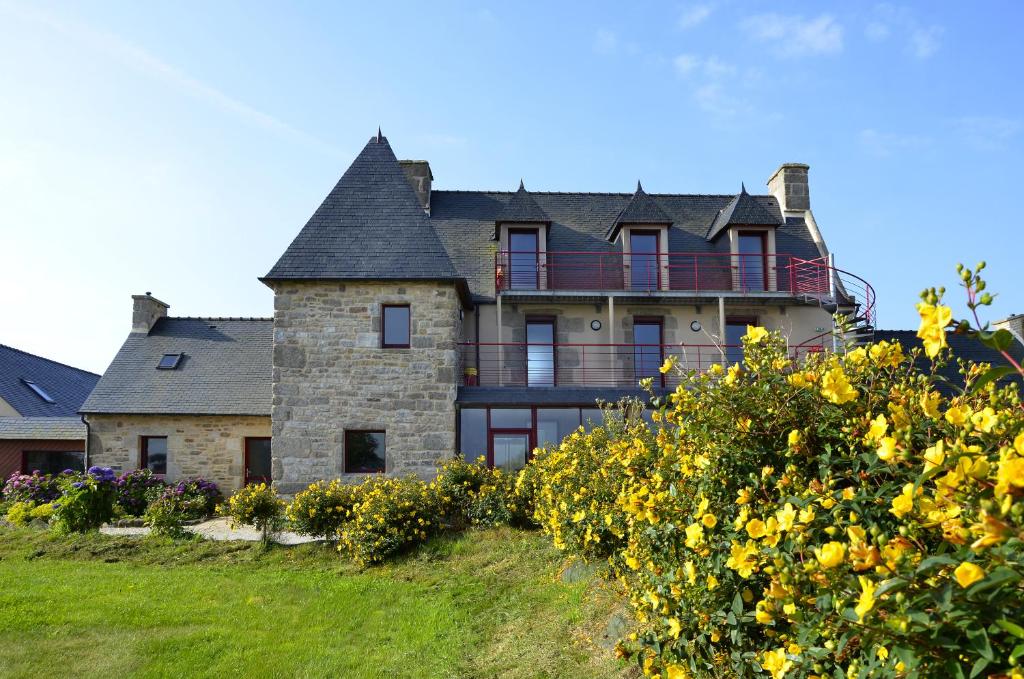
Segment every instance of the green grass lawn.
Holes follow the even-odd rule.
[[[608,616],[620,603],[608,586],[590,577],[568,585],[560,579],[561,557],[540,534],[497,528],[438,539],[390,565],[361,571],[325,546],[276,547],[267,552],[254,544],[108,537],[94,534],[60,539],[38,530],[0,528],[0,677],[351,677],[619,677],[624,673],[602,639]]]

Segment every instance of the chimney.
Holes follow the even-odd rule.
[[[992,324],[995,329],[1006,329],[1012,334],[1017,342],[1024,344],[1024,314],[1014,314],[1002,320],[996,321]]]
[[[132,333],[139,333],[148,334],[157,320],[166,316],[169,305],[153,297],[149,291],[142,295],[133,295],[133,310]]]
[[[428,161],[422,160],[401,160],[399,162],[405,174],[407,179],[415,191],[422,207],[429,215],[430,209],[430,201],[432,182],[433,178]]]
[[[783,212],[792,211],[805,211],[810,210],[809,199],[808,176],[809,165],[798,163],[783,163],[767,182],[769,191],[778,201]]]

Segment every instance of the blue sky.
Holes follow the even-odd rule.
[[[954,264],[988,259],[991,289],[1002,292],[991,318],[1024,311],[1021,277],[1020,160],[1024,138],[1019,27],[1024,5],[1014,2],[835,3],[704,1],[680,3],[313,3],[195,2],[0,3],[0,342],[101,373],[130,329],[130,294],[149,291],[172,305],[172,315],[270,316],[272,295],[259,281],[379,124],[400,157],[429,159],[438,188],[514,190],[521,176],[535,190],[631,191],[638,177],[651,192],[730,193],[742,182],[758,193],[780,162],[810,163],[812,208],[839,265],[870,280],[878,290],[881,327],[915,328],[917,292],[932,283],[955,287]]]

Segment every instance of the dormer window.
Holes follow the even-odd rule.
[[[43,388],[33,381],[23,378],[22,382],[36,394],[40,398],[47,403],[55,403],[55,401]]]
[[[737,235],[737,249],[740,289],[746,291],[764,291],[769,289],[767,253],[766,241],[768,235],[763,231],[739,231]]]
[[[172,354],[164,354],[158,363],[157,368],[163,370],[173,370],[177,368],[184,354],[181,353],[174,353]]]

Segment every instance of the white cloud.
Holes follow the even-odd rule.
[[[865,26],[865,34],[868,39],[877,42],[885,40],[894,35],[905,44],[906,52],[918,59],[924,60],[935,54],[940,47],[941,38],[945,31],[944,27],[935,24],[923,25],[909,8],[884,3],[876,6],[874,10],[874,16]]]
[[[1024,130],[1024,124],[1021,120],[994,116],[965,116],[954,122],[962,138],[968,145],[977,150],[988,151],[1001,150]]]
[[[677,73],[684,76],[688,76],[698,68],[701,62],[700,58],[696,56],[687,54],[681,54],[674,58],[673,63],[675,69]]]
[[[797,57],[824,54],[833,54],[843,51],[843,28],[832,16],[824,14],[814,18],[806,18],[796,15],[783,15],[775,13],[768,13],[750,17],[741,22],[741,28],[757,40],[773,44],[775,53],[783,57]]]
[[[618,45],[618,40],[617,36],[614,32],[607,29],[599,29],[596,33],[594,39],[593,47],[596,52],[603,54],[609,54],[615,51]]]
[[[933,55],[939,48],[939,41],[944,29],[939,26],[934,25],[926,28],[918,27],[911,30],[909,38],[909,43],[908,47],[911,53],[916,57],[920,59],[926,59]]]
[[[710,4],[696,4],[687,7],[683,10],[679,18],[678,23],[679,27],[685,29],[693,28],[703,22],[710,16],[715,8]]]
[[[890,27],[885,23],[877,21],[872,21],[867,24],[865,28],[865,34],[868,39],[877,42],[886,39],[890,32]]]
[[[861,131],[859,135],[860,142],[865,151],[877,157],[890,157],[901,151],[919,151],[925,149],[931,144],[931,140],[927,137],[911,134],[904,134],[884,132],[869,128]]]
[[[681,54],[674,58],[673,63],[676,72],[682,76],[688,76],[699,74],[712,81],[734,75],[738,72],[736,66],[726,62],[715,56],[704,58],[689,54]]]

